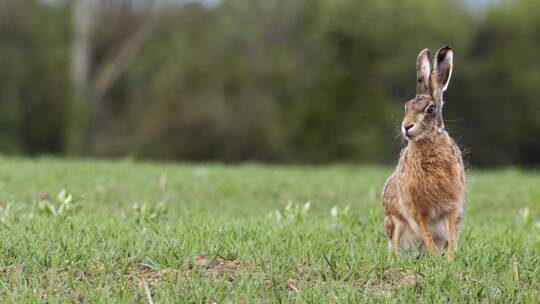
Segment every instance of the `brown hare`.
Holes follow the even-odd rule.
[[[465,182],[464,167],[461,152],[453,140],[445,130],[442,116],[443,104],[443,92],[447,89],[453,66],[453,50],[449,47],[443,47],[436,52],[432,67],[430,61],[431,54],[429,49],[424,49],[419,53],[416,66],[417,70],[417,78],[416,97],[406,102],[405,113],[401,128],[403,135],[408,141],[407,146],[402,150],[397,167],[385,184],[382,196],[384,212],[384,226],[388,241],[390,251],[394,253],[401,249],[414,251],[421,247],[436,255],[448,244],[448,260],[454,260],[457,244],[457,230],[463,214],[464,204]]]

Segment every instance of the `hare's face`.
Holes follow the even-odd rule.
[[[436,134],[438,126],[438,116],[441,112],[437,109],[435,101],[430,95],[419,95],[415,98],[408,101],[405,105],[405,113],[401,128],[403,136],[408,140],[416,141],[430,136]]]
[[[405,138],[409,140],[416,141],[427,138],[442,132],[444,125],[442,117],[443,97],[443,92],[447,89],[452,72],[453,64],[453,50],[449,47],[443,47],[437,51],[432,66],[431,63],[431,52],[427,49],[422,50],[418,55],[416,67],[417,69],[417,80],[416,97],[405,104],[405,115],[402,124],[402,132]]]

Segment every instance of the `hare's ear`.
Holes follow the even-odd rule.
[[[442,98],[442,94],[447,88],[451,77],[453,66],[453,51],[450,47],[446,46],[439,49],[436,53],[434,60],[433,68],[431,78],[431,88],[434,94],[440,94]]]
[[[431,51],[426,48],[421,51],[418,56],[417,61],[416,67],[417,71],[417,94],[419,95],[423,94],[426,95],[430,93],[430,84],[429,82],[431,70],[431,63],[430,65],[431,57]]]

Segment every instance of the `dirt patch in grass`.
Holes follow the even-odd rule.
[[[422,286],[422,280],[421,276],[413,273],[407,272],[401,272],[394,270],[388,270],[384,271],[382,278],[371,281],[371,286],[376,288],[378,290],[386,292],[393,292],[402,288],[410,287],[419,288]]]
[[[211,259],[208,256],[208,254],[203,254],[195,257],[192,263],[189,262],[185,264],[187,269],[186,275],[189,275],[193,273],[193,271],[201,271],[209,275],[215,276],[228,275],[232,277],[235,273],[240,264],[239,260],[233,259],[226,259],[222,257],[218,257]]]
[[[3,281],[7,281],[10,277],[20,272],[20,270],[18,266],[14,265],[11,265],[4,267],[0,270],[1,272],[2,277]]]
[[[178,276],[182,276],[186,278],[190,278],[196,275],[210,276],[214,277],[227,276],[229,281],[233,281],[237,270],[239,268],[240,262],[235,259],[225,259],[221,257],[210,258],[207,254],[202,254],[189,260],[184,263],[184,269],[177,269],[169,268],[157,269],[149,266],[143,263],[140,263],[132,267],[128,267],[123,277],[129,282],[140,284],[141,282],[145,282],[150,286],[154,286],[161,282],[170,282],[176,280]]]
[[[133,282],[140,286],[141,282],[146,282],[149,286],[154,286],[161,282],[168,281],[173,281],[176,277],[179,272],[178,270],[170,268],[165,268],[157,270],[147,266],[147,265],[141,263],[134,267],[128,267],[125,274],[124,273],[124,278],[129,282]]]

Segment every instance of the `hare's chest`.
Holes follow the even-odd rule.
[[[401,172],[398,185],[401,200],[400,201],[401,207],[408,210],[408,213],[421,213],[425,216],[436,218],[443,214],[447,213],[452,207],[452,202],[457,201],[459,197],[460,190],[456,187],[457,172],[450,166],[448,166],[443,163],[439,163],[436,167],[429,163],[416,162],[404,168]]]

